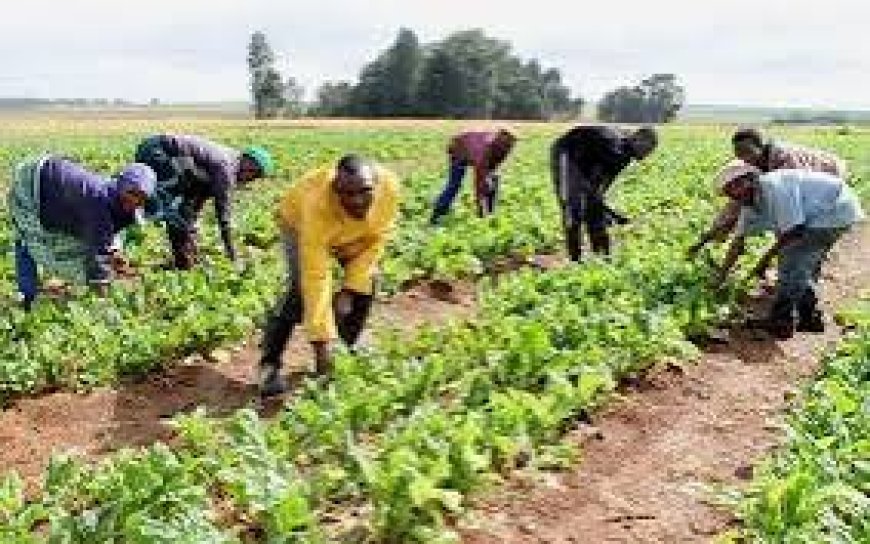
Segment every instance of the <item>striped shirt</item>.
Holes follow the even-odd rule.
[[[847,174],[845,162],[834,154],[823,150],[801,146],[789,143],[777,141],[773,141],[764,146],[765,165],[762,169],[766,172],[788,169],[808,170],[827,173],[843,179],[847,179]]]

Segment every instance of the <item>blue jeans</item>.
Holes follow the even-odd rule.
[[[15,265],[18,290],[22,294],[24,302],[25,309],[29,310],[38,293],[38,279],[37,266],[26,245],[19,240],[15,241]]]
[[[465,161],[458,160],[451,157],[448,172],[448,180],[446,185],[436,200],[434,206],[432,222],[436,222],[438,218],[448,213],[461,187],[468,165]]]
[[[803,299],[816,298],[816,286],[823,263],[832,247],[847,229],[807,229],[800,238],[782,249],[779,256],[777,294],[776,298],[784,304],[788,302],[798,306]]]

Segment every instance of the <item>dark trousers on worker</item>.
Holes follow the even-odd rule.
[[[304,308],[300,280],[300,268],[298,242],[294,235],[286,234],[283,238],[284,251],[287,268],[287,289],[268,318],[264,331],[262,350],[261,365],[280,367],[282,356],[296,326],[302,322]],[[339,337],[348,346],[356,345],[369,315],[373,302],[374,296],[369,294],[353,294],[351,312],[345,316],[336,316],[336,325]]]
[[[798,320],[798,329],[810,332],[814,329],[821,328],[821,313],[818,307],[817,287],[823,263],[834,245],[847,229],[836,228],[832,229],[806,229],[802,236],[782,249],[779,255],[778,266],[778,280],[775,298],[770,317],[770,322],[786,335],[794,328],[796,313]]]
[[[449,212],[461,188],[464,177],[470,165],[467,161],[456,158],[451,155],[449,158],[447,183],[435,201],[431,222],[434,224]],[[484,187],[475,186],[477,211],[481,217],[494,213],[497,201],[499,186],[499,178],[493,171],[484,183]]]
[[[610,239],[607,230],[609,223],[607,215],[607,208],[602,197],[583,178],[579,170],[566,153],[555,149],[551,155],[551,168],[555,191],[559,201],[568,254],[572,261],[579,262],[582,254],[582,230],[585,226],[593,252],[601,254],[610,254]]]
[[[195,264],[198,257],[198,237],[199,231],[198,220],[208,196],[189,192],[181,195],[181,200],[178,210],[178,216],[166,221],[166,229],[173,257],[173,263],[175,268],[183,270],[190,270]]]

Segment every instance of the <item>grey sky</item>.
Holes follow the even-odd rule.
[[[0,25],[0,96],[158,98],[169,101],[246,100],[245,48],[252,30],[263,29],[280,56],[280,68],[295,75],[311,91],[323,80],[353,79],[364,62],[390,43],[401,25],[414,29],[424,42],[439,38],[453,30],[478,27],[495,36],[511,40],[520,54],[561,68],[566,82],[585,97],[596,98],[604,91],[656,71],[677,72],[686,86],[690,103],[713,103],[870,108],[870,4],[864,0],[720,0],[676,1],[602,0],[596,3],[559,0],[446,0],[426,1],[404,0],[152,0],[136,3],[120,0],[22,0],[5,4]]]

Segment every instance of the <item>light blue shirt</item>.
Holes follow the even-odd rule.
[[[739,235],[755,234],[769,229],[781,234],[800,226],[812,229],[830,229],[847,227],[864,219],[864,214],[859,200],[853,191],[838,177],[825,173],[806,170],[778,170],[760,176],[757,199],[754,205],[742,208],[736,231]]]

